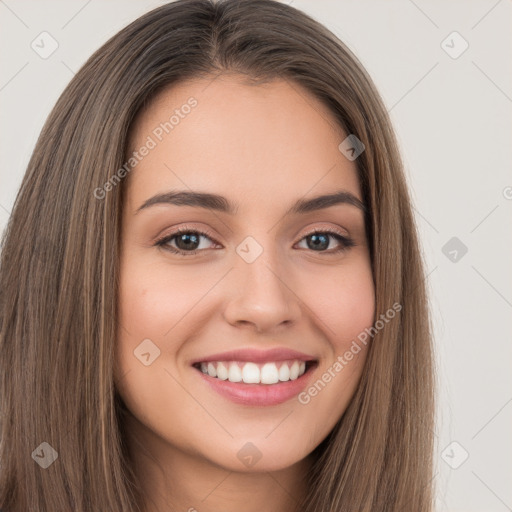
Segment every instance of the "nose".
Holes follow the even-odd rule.
[[[250,327],[259,333],[271,332],[280,327],[296,322],[301,313],[301,300],[291,281],[290,273],[283,270],[283,265],[279,265],[276,258],[271,258],[268,251],[264,251],[253,263],[248,263],[238,256],[232,274],[233,284],[232,293],[224,312],[224,317],[227,322],[237,327],[244,326]]]

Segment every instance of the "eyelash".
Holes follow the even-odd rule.
[[[204,249],[197,249],[189,251],[185,251],[166,245],[173,239],[183,234],[191,234],[191,233],[206,237],[218,244],[211,234],[211,233],[206,230],[203,231],[194,229],[185,228],[178,228],[176,231],[157,240],[154,245],[162,248],[170,252],[184,257],[194,255],[200,252],[204,251]],[[326,234],[331,236],[340,242],[340,247],[334,250],[326,251],[312,251],[328,254],[328,255],[337,254],[347,250],[356,245],[352,239],[340,233],[333,229],[318,229],[318,228],[303,236],[299,241],[316,234]]]

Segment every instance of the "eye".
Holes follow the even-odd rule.
[[[336,254],[355,246],[355,242],[349,237],[333,229],[317,229],[303,237],[299,243],[305,240],[307,247],[315,252],[324,252],[328,254]],[[330,244],[330,238],[334,239],[338,242],[339,246],[331,250],[326,251]]]
[[[191,256],[209,248],[201,245],[201,238],[205,238],[218,245],[209,232],[200,230],[190,229],[186,228],[180,228],[174,232],[161,238],[155,242],[155,245],[180,256]],[[333,229],[316,229],[302,238],[299,243],[306,240],[306,248],[316,252],[322,252],[328,254],[336,254],[355,246],[355,242],[349,237]],[[327,251],[330,244],[331,238],[338,242],[338,247]]]
[[[180,228],[175,232],[160,239],[155,242],[156,245],[175,254],[178,254],[183,256],[187,256],[195,254],[206,247],[201,247],[200,239],[203,237],[212,240],[210,232],[197,230],[193,230],[186,228]],[[174,241],[175,238],[176,248],[169,244]]]

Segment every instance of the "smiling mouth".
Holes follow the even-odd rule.
[[[245,361],[219,361],[199,362],[192,365],[204,374],[216,379],[234,383],[251,384],[276,385],[291,381],[296,380],[306,373],[310,371],[319,364],[316,360],[306,361],[294,359],[272,362],[260,363]]]

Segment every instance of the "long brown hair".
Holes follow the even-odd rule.
[[[141,511],[144,496],[133,471],[123,434],[122,407],[113,382],[114,346],[117,329],[118,260],[124,179],[99,200],[94,191],[101,188],[123,167],[129,129],[138,111],[161,89],[188,79],[232,71],[255,80],[283,79],[302,86],[326,104],[347,134],[355,134],[366,147],[356,162],[367,215],[366,220],[376,294],[376,319],[396,302],[402,306],[399,316],[374,335],[358,389],[332,432],[316,449],[306,502],[300,504],[300,511],[431,512],[433,499],[432,468],[434,414],[434,374],[431,333],[422,257],[398,148],[385,106],[366,71],[349,49],[323,26],[295,8],[272,0],[179,0],[150,11],[123,29],[94,53],[65,89],[44,125],[22,183],[2,241],[0,276],[0,424],[0,504],[7,512],[44,511]]]

